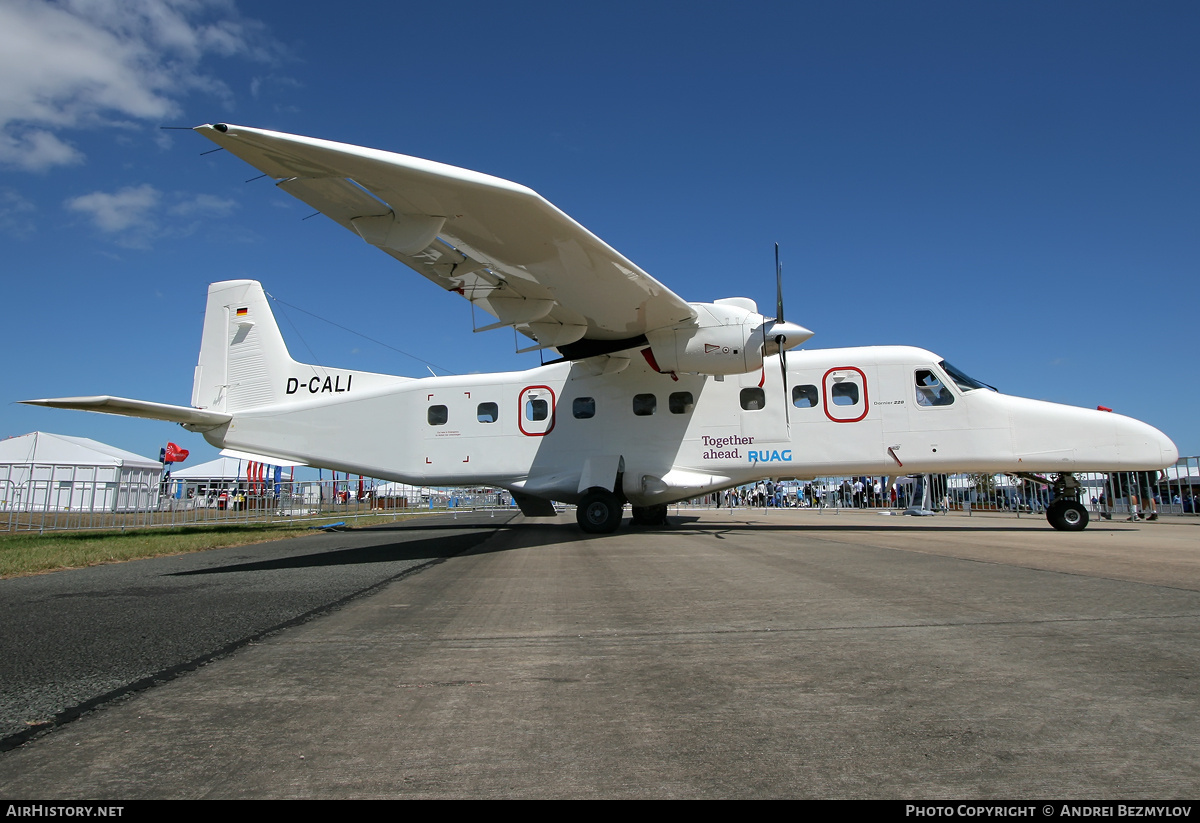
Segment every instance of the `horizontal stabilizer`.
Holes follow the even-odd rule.
[[[18,401],[24,404],[88,411],[181,423],[196,431],[204,431],[218,427],[232,420],[232,415],[225,413],[139,400],[102,395],[98,396],[72,397]]]

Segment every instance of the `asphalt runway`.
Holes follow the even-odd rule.
[[[899,518],[874,513],[740,510],[676,516],[668,529],[586,538],[567,515],[553,522],[515,520],[480,540],[473,524],[453,523],[433,537],[410,528],[425,560],[325,609],[256,637],[164,683],[121,698],[0,756],[0,794],[7,798],[682,797],[975,798],[1185,799],[1200,793],[1200,723],[1196,676],[1200,659],[1200,528],[1194,523],[1098,523],[1081,533],[1056,533],[1038,519],[993,517]],[[335,551],[311,569],[314,581],[347,573]],[[472,547],[438,553],[434,546],[472,533]],[[213,575],[208,590],[216,598],[229,575]]]
[[[512,516],[489,514],[435,517],[378,529],[312,533],[300,538],[0,581],[0,752],[45,729],[71,720],[87,709],[189,671],[258,638],[319,615],[378,586],[477,544]]]

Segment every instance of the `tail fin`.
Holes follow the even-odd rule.
[[[231,412],[271,404],[284,398],[285,384],[284,378],[295,364],[289,353],[260,283],[252,280],[234,280],[210,284],[200,354],[194,377],[192,404],[196,408],[222,412]]]

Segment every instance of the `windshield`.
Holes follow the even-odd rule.
[[[970,377],[963,372],[956,368],[947,361],[943,360],[938,364],[951,378],[960,389],[965,392],[977,389],[985,388],[994,391],[999,391],[994,387]]]

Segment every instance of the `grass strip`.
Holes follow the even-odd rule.
[[[106,531],[30,533],[0,533],[0,579],[95,565],[223,548],[298,537],[316,533],[310,527],[335,522],[340,518],[331,517],[322,522],[306,521],[299,523],[249,524],[152,528]],[[387,515],[357,519],[351,528],[394,522],[408,518]]]

